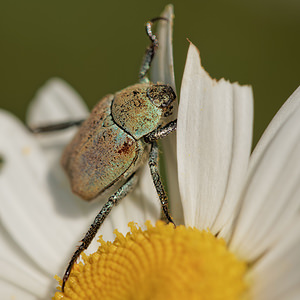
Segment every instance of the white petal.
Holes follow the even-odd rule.
[[[226,195],[225,196],[220,210],[216,220],[212,228],[212,231],[216,232],[222,227],[220,234],[219,232],[219,237],[229,238],[232,229],[231,226],[233,220],[236,213],[240,193],[242,189],[242,184],[244,180],[248,166],[250,152],[251,150],[253,119],[253,95],[250,87],[241,86],[235,83],[232,87],[233,89],[233,129],[231,163],[227,185]]]
[[[1,299],[6,300],[41,300],[42,298],[31,293],[21,288],[15,286],[5,281],[0,280],[0,287],[1,295]]]
[[[68,121],[85,119],[89,113],[86,105],[78,94],[64,81],[58,78],[52,78],[45,83],[37,92],[29,107],[27,114],[27,122],[30,127],[36,127],[46,125],[55,124]],[[47,156],[47,158],[51,163],[55,163],[61,155],[62,150],[71,139],[77,130],[76,126],[60,131],[55,131],[51,133],[37,134],[35,136],[38,141],[43,147]]]
[[[286,228],[297,216],[300,206],[300,170],[298,164],[300,157],[300,106],[294,106],[292,113],[283,121],[265,147],[256,163],[252,167],[249,172],[241,209],[230,246],[232,250],[237,252],[240,256],[249,260],[254,260],[272,246],[272,244],[282,237]],[[297,91],[297,96],[294,100],[300,102],[300,93]],[[288,108],[289,104],[284,106],[284,110]],[[280,110],[279,115],[283,114]]]
[[[45,125],[72,120],[85,119],[87,116],[88,110],[86,105],[78,94],[64,81],[58,78],[52,78],[45,83],[37,92],[28,109],[27,116],[27,121],[30,126]]]
[[[84,208],[87,206],[80,200],[74,201],[74,196],[68,197],[68,192],[65,187],[58,184],[48,185],[52,175],[48,173],[49,167],[46,160],[34,138],[26,130],[19,121],[6,112],[1,111],[0,120],[0,152],[4,159],[4,163],[0,173],[1,220],[7,230],[18,244],[34,262],[49,274],[53,275],[63,268],[75,244],[80,238],[80,234],[87,226],[90,208]],[[56,186],[55,190],[51,189]]]
[[[41,297],[46,295],[46,293],[51,286],[52,279],[41,271],[37,266],[22,250],[15,242],[10,235],[6,232],[4,228],[1,223],[0,228],[0,247],[1,251],[0,270],[0,281],[10,282],[14,285],[20,288],[25,289]],[[2,297],[4,295],[1,292]]]
[[[300,285],[300,220],[296,220],[285,232],[280,241],[259,259],[250,270],[247,275],[247,279],[251,284],[251,297],[254,299],[271,300],[278,299],[299,299],[300,293],[299,289]],[[294,297],[298,294],[298,298]]]
[[[30,242],[34,245],[34,241],[38,241],[35,225],[29,219],[27,223],[22,225],[23,215],[23,205],[28,206],[26,196],[30,200],[32,190],[38,192],[39,197],[43,197],[43,193],[39,192],[40,188],[38,184],[36,174],[30,177],[28,175],[29,172],[35,173],[42,172],[45,170],[46,166],[43,161],[43,157],[34,141],[30,140],[29,134],[9,115],[1,111],[0,126],[1,130],[0,135],[0,152],[3,157],[4,163],[1,173],[0,180],[1,202],[1,218],[3,223],[7,229],[23,247],[32,248],[33,253],[33,258],[37,255],[35,247],[30,246]],[[27,165],[29,164],[34,156],[39,163],[35,164],[35,169],[32,169],[28,172]],[[41,249],[46,256],[52,257],[50,249],[43,249],[41,245]],[[29,241],[24,238],[24,229],[31,237]],[[36,214],[34,206],[30,214]],[[41,259],[40,263],[43,264],[43,255],[39,255]]]
[[[166,6],[161,16],[169,20],[168,21],[160,20],[158,26],[158,32],[159,46],[152,63],[151,74],[151,78],[152,82],[161,82],[169,84],[174,88],[175,88],[174,66],[173,61],[173,48],[172,43],[173,27],[174,11],[172,4]]]
[[[20,267],[3,260],[0,260],[0,281],[9,283],[17,288],[23,289],[36,296],[45,297],[49,291],[49,289],[55,291],[54,290],[54,287],[51,288],[51,282],[50,277],[46,278],[47,277],[39,277],[38,271],[37,273],[32,272],[28,272]],[[1,289],[1,297],[3,295]]]
[[[299,299],[300,291],[300,287],[296,287],[288,291],[284,294],[284,299],[287,300],[297,300]],[[281,299],[283,298],[278,298]]]
[[[161,82],[170,84],[176,92],[174,72],[172,36],[173,34],[173,20],[174,18],[173,5],[167,5],[161,16],[168,19],[170,21],[160,21],[158,27],[158,31],[159,47],[152,64],[151,79],[154,82]],[[171,214],[177,224],[183,223],[183,212],[180,198],[178,180],[176,149],[176,135],[174,133],[162,140],[162,144],[164,152],[164,158],[167,177],[169,199]],[[174,102],[174,112],[170,119],[171,120],[176,118],[178,110],[178,98],[175,104]]]
[[[240,86],[236,83],[232,84],[222,79],[218,82],[210,78],[201,66],[198,50],[192,43],[189,49],[181,88],[177,135],[179,180],[186,225],[195,226],[199,228],[211,228],[213,233],[219,232],[229,221],[237,206],[241,187],[245,176],[250,152],[252,133],[252,89],[248,86]]]

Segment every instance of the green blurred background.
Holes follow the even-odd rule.
[[[168,1],[99,1],[54,0],[50,1],[32,0],[1,1],[0,6],[0,107],[13,112],[24,120],[27,106],[38,88],[50,77],[57,76],[66,80],[78,91],[91,107],[104,95],[135,83],[143,54],[148,43],[143,26],[146,21],[159,15]],[[179,89],[188,46],[187,37],[200,49],[202,63],[210,75],[218,79],[222,77],[244,84],[251,84],[254,90],[255,102],[255,123],[254,144],[281,105],[300,84],[300,0],[263,0],[247,1],[235,0],[187,1],[174,0],[173,4],[175,9],[174,50],[177,91]]]

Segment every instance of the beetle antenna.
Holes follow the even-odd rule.
[[[159,44],[158,41],[157,36],[152,32],[152,28],[153,24],[157,21],[162,20],[168,21],[168,19],[163,17],[156,17],[147,22],[145,26],[146,32],[151,42],[151,44],[146,50],[146,52],[143,59],[139,74],[139,82],[143,83],[145,82],[149,82],[149,80],[146,76],[146,75],[149,70],[155,54],[157,48]]]

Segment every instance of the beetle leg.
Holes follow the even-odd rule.
[[[158,46],[158,40],[155,34],[152,33],[152,27],[153,23],[159,20],[164,20],[168,21],[168,19],[161,17],[157,17],[147,22],[145,28],[146,28],[146,32],[149,38],[150,38],[151,44],[147,49],[143,59],[141,67],[139,73],[139,82],[142,83],[147,83],[150,81],[149,80],[146,76],[147,73],[150,68],[151,64],[157,48]]]
[[[157,140],[165,137],[171,133],[176,130],[177,126],[177,119],[175,120],[170,122],[166,125],[151,132],[144,137],[145,142],[147,143],[151,143]]]
[[[72,268],[74,264],[82,252],[87,249],[91,242],[95,236],[98,230],[114,206],[118,204],[126,195],[132,191],[138,181],[138,175],[134,174],[125,182],[126,183],[122,186],[111,196],[109,198],[95,218],[88,231],[85,235],[83,239],[81,240],[81,244],[75,252],[72,257],[65,272],[63,279],[62,287],[62,291],[64,291],[65,284],[69,277]]]
[[[159,152],[158,145],[156,141],[153,141],[151,146],[151,150],[149,156],[149,164],[150,170],[154,184],[160,200],[162,208],[163,211],[167,220],[172,223],[176,226],[170,215],[168,205],[168,199],[162,183],[161,177],[159,173],[158,161],[159,159]]]
[[[75,121],[68,121],[59,123],[36,127],[28,127],[29,130],[33,133],[43,133],[56,131],[66,129],[73,126],[77,126],[81,125],[84,121],[85,120],[77,120]]]

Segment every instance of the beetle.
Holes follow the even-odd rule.
[[[89,246],[101,225],[112,209],[116,205],[129,193],[133,190],[138,180],[137,171],[145,164],[147,157],[153,181],[160,200],[163,212],[167,221],[175,225],[169,213],[167,196],[163,186],[159,172],[158,163],[159,154],[157,140],[166,136],[176,130],[177,120],[168,122],[168,117],[172,114],[173,103],[177,97],[171,85],[159,83],[155,84],[150,82],[146,76],[158,46],[158,39],[152,32],[152,26],[155,21],[168,19],[158,17],[146,22],[146,32],[151,41],[151,45],[147,48],[139,74],[139,82],[116,93],[107,95],[95,106],[90,115],[85,121],[80,120],[45,126],[30,129],[33,133],[48,132],[63,129],[75,125],[81,126],[70,143],[66,146],[61,159],[61,163],[69,179],[73,192],[85,200],[89,201],[104,193],[114,191],[95,218],[92,224],[82,240],[80,245],[73,255],[67,267],[63,277],[62,290],[63,291],[73,266],[82,252]]]

